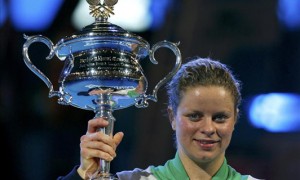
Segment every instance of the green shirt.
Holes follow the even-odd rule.
[[[162,166],[150,166],[146,169],[141,169],[137,168],[133,169],[135,170],[118,172],[117,175],[119,179],[120,180],[189,180],[189,178],[181,161],[178,153],[176,153],[175,158],[168,161]],[[212,180],[258,180],[248,175],[242,175],[230,166],[227,163],[226,159],[225,159],[222,165],[215,175],[212,178]]]
[[[184,180],[188,180],[189,178],[181,161],[178,153],[176,153],[175,158],[166,162],[164,166],[156,166],[158,167],[150,166],[151,172],[156,178],[160,180],[172,179]],[[225,159],[222,165],[215,175],[212,178],[212,180],[244,180],[248,179],[249,175],[242,175],[230,166],[227,163],[226,159]]]

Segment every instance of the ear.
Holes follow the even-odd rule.
[[[237,123],[239,116],[239,109],[237,107],[235,116],[234,129],[235,127],[235,126]]]
[[[168,110],[168,115],[171,126],[174,131],[176,130],[176,122],[173,109],[170,107],[168,107],[167,112]]]
[[[236,111],[235,120],[235,125],[237,123],[239,116],[239,111],[240,111],[237,107]]]

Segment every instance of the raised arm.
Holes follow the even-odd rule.
[[[112,161],[116,156],[116,148],[120,143],[124,135],[122,132],[118,132],[112,137],[109,136],[103,133],[98,131],[99,128],[105,127],[109,124],[105,119],[101,118],[96,118],[88,121],[88,126],[87,133],[80,138],[81,143],[80,144],[80,161],[81,163],[77,171],[81,178],[85,179],[89,177],[97,171],[99,167],[99,159],[103,159],[107,161]]]

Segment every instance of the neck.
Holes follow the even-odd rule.
[[[181,150],[179,150],[179,156],[186,171],[188,175],[191,180],[196,179],[200,179],[207,180],[212,179],[213,175],[214,176],[221,166],[224,160],[224,155],[223,155],[219,158],[217,158],[211,161],[203,162],[196,161],[187,156],[186,153]]]

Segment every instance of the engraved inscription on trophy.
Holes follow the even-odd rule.
[[[91,53],[85,53],[77,54],[73,55],[74,59],[74,67],[79,67],[73,70],[73,73],[69,73],[69,80],[78,78],[78,77],[82,78],[86,77],[90,78],[93,76],[98,76],[107,78],[112,77],[117,77],[115,76],[126,78],[138,79],[142,76],[139,65],[138,61],[132,57],[132,55],[124,52],[122,53],[114,53],[110,50],[102,50],[96,53],[100,55],[91,55]]]

